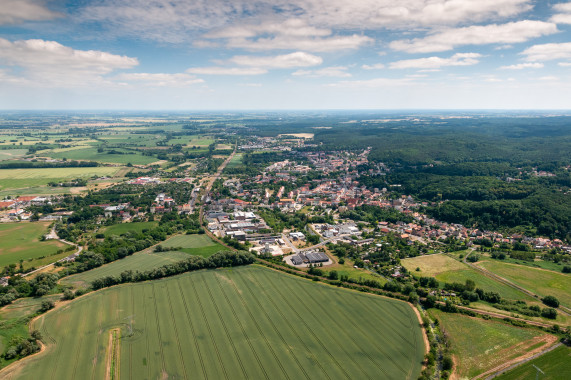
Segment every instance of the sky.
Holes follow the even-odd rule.
[[[571,109],[571,2],[549,0],[159,0],[0,0],[0,109],[39,110],[221,110],[342,109]]]

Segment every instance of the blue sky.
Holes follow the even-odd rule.
[[[160,109],[193,110],[216,109],[571,109],[571,2],[542,0],[155,0],[82,0],[78,1],[0,0],[0,109]]]

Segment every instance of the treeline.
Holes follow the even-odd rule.
[[[86,161],[67,161],[55,163],[43,162],[27,162],[18,162],[0,163],[0,169],[15,169],[38,168],[60,168],[83,167],[96,167],[100,164],[96,162]]]
[[[91,287],[95,290],[119,284],[133,282],[139,282],[163,278],[172,276],[187,272],[195,271],[203,269],[212,269],[216,268],[240,266],[252,264],[256,259],[251,253],[243,251],[221,251],[207,258],[199,256],[191,256],[187,259],[178,262],[173,264],[167,264],[163,266],[142,272],[129,270],[123,272],[118,276],[108,276],[95,280],[91,283]]]

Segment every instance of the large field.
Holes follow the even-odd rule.
[[[49,182],[67,180],[79,178],[88,178],[94,176],[112,176],[120,169],[116,167],[74,167],[70,168],[52,168],[30,169],[0,169],[0,190],[8,189],[10,188],[14,189],[37,186],[47,185]]]
[[[132,255],[86,272],[73,275],[65,278],[60,281],[64,284],[73,285],[76,287],[88,287],[93,280],[108,276],[119,276],[122,272],[127,270],[140,271],[144,271],[183,260],[188,257],[188,254],[183,252],[169,251],[170,252],[152,253],[136,253]]]
[[[479,264],[484,268],[532,292],[542,296],[552,295],[558,298],[561,303],[567,307],[571,307],[571,276],[569,275],[541,269],[525,267],[520,265],[503,263],[494,260],[492,261],[486,261]]]
[[[541,373],[539,379],[544,380],[569,379],[571,378],[571,349],[565,346],[561,346],[547,353],[497,377],[498,380],[521,380],[534,379],[537,374],[535,366],[541,369],[544,373],[542,376]]]
[[[136,165],[145,165],[157,161],[157,157],[145,156],[139,153],[122,149],[113,149],[124,153],[126,154],[110,154],[106,152],[99,153],[96,147],[90,148],[76,149],[63,152],[42,152],[42,155],[46,155],[53,158],[61,159],[66,158],[69,160],[80,160],[93,161],[105,163],[110,163],[125,164],[130,163]]]
[[[455,282],[465,283],[467,279],[473,280],[476,284],[476,286],[487,291],[493,291],[498,293],[504,298],[533,302],[537,300],[516,289],[510,287],[494,280],[469,267],[468,265],[442,254],[422,256],[401,260],[402,264],[412,273],[419,276],[434,276],[438,281],[450,283]],[[416,272],[418,266],[422,271]]]
[[[46,264],[55,261],[58,257],[50,256],[55,254],[58,250],[67,248],[67,245],[58,241],[40,241],[41,236],[45,235],[48,231],[48,227],[49,223],[41,222],[23,222],[19,223],[10,223],[0,224],[0,268],[12,264],[19,264],[19,260],[24,260],[24,268],[35,266],[39,266],[40,260],[43,264],[47,260]]]
[[[542,347],[546,347],[558,339],[534,329],[527,329],[515,327],[498,321],[489,321],[469,317],[458,314],[445,313],[431,308],[430,312],[432,316],[439,319],[441,327],[449,338],[455,359],[456,367],[455,372],[459,378],[472,378],[504,363],[519,357],[533,350],[538,350]]]
[[[89,294],[39,318],[33,325],[41,330],[49,344],[45,352],[29,359],[1,375],[6,379],[106,379],[106,368],[117,367],[122,379],[233,379],[237,378],[260,379],[356,379],[416,379],[419,375],[424,351],[422,334],[417,317],[411,307],[402,302],[332,287],[285,275],[265,268],[251,266],[226,270],[195,272],[163,280],[115,287]],[[109,337],[113,330],[120,330],[121,339],[115,342]],[[116,355],[106,355],[111,347],[116,347]]]
[[[179,251],[181,251],[193,255],[208,257],[217,252],[227,250],[227,248],[213,241],[206,234],[194,234],[192,235],[180,235],[172,237],[160,244],[165,247],[180,247]]]

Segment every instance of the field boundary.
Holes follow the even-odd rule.
[[[499,376],[506,372],[507,372],[520,366],[534,359],[544,355],[559,347],[563,345],[561,342],[554,344],[538,353],[526,358],[524,358],[516,363],[504,368],[498,369],[500,366],[487,372],[498,370],[485,378],[485,380],[489,380]],[[522,359],[521,358],[519,358],[513,360]],[[479,375],[481,376],[485,374]]]

